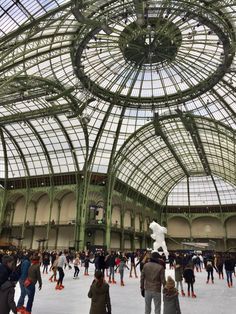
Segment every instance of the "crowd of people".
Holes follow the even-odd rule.
[[[235,258],[229,254],[189,254],[177,252],[170,254],[168,262],[165,257],[157,252],[142,251],[121,253],[113,251],[107,252],[100,250],[96,252],[71,252],[67,250],[58,252],[56,251],[28,251],[5,251],[0,252],[0,296],[1,314],[7,314],[11,311],[14,313],[31,314],[36,290],[36,284],[38,283],[39,291],[42,287],[41,271],[46,274],[50,273],[49,282],[55,282],[55,290],[61,291],[65,288],[64,284],[65,268],[73,269],[73,278],[78,279],[80,273],[84,276],[89,276],[89,270],[90,264],[94,264],[95,274],[88,295],[91,300],[91,305],[90,314],[98,314],[111,313],[111,304],[109,292],[109,284],[117,284],[118,278],[121,287],[125,286],[124,279],[124,273],[126,268],[129,272],[129,277],[139,278],[136,270],[139,266],[141,275],[140,280],[141,295],[145,298],[145,314],[150,314],[152,301],[153,299],[156,314],[161,313],[161,300],[163,295],[164,314],[181,314],[179,299],[179,295],[196,298],[194,287],[196,272],[206,271],[206,284],[214,284],[215,279],[214,275],[215,271],[220,280],[224,280],[226,274],[227,285],[230,289],[233,285],[233,274],[235,277]],[[14,298],[16,282],[19,282],[20,292],[20,296],[16,304]],[[174,270],[174,278],[170,277],[166,278],[165,272],[166,266]],[[183,280],[187,285],[187,292],[185,295]]]

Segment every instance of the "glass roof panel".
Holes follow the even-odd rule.
[[[189,178],[190,200],[190,205],[193,206],[219,205],[219,199],[217,194],[216,189],[211,177],[207,177],[193,177]],[[169,206],[188,206],[188,198],[187,179],[185,178],[174,187],[169,194],[167,204]],[[216,184],[219,193],[220,201],[222,205],[231,204],[236,204],[236,188],[228,183],[224,181],[220,178],[214,176],[214,180]]]

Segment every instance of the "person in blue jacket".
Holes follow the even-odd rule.
[[[17,312],[22,313],[24,313],[25,310],[24,303],[26,295],[26,289],[24,285],[24,282],[25,280],[28,276],[28,271],[31,264],[31,263],[30,259],[31,255],[30,253],[26,253],[23,257],[21,264],[21,274],[19,280],[19,282],[21,293],[20,297],[17,304]]]

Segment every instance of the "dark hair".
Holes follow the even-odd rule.
[[[95,273],[95,277],[98,281],[98,285],[101,286],[102,286],[104,278],[104,276],[102,272],[103,271],[97,270]]]
[[[2,263],[3,265],[7,265],[9,263],[14,261],[14,258],[13,257],[8,255],[4,255],[2,258]]]
[[[151,256],[152,259],[157,260],[158,260],[160,256],[158,252],[153,252]]]

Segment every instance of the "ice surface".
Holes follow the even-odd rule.
[[[61,291],[55,290],[55,283],[48,282],[49,274],[42,274],[43,282],[43,287],[41,291],[37,290],[33,307],[32,314],[89,314],[90,300],[87,296],[88,290],[93,278],[94,269],[91,265],[89,270],[90,276],[83,276],[83,268],[81,268],[79,279],[73,280],[73,270],[65,270],[65,277],[64,281],[65,289]],[[226,284],[226,280],[219,280],[215,272],[215,284],[206,284],[206,273],[203,269],[203,273],[196,273],[196,282],[194,286],[197,297],[196,299],[185,297],[179,297],[182,314],[236,314],[236,286],[232,288],[228,288]],[[121,287],[119,283],[119,274],[116,274],[117,284],[110,284],[110,293],[112,305],[112,314],[144,314],[144,300],[140,294],[139,283],[139,279],[129,278],[129,272],[125,269],[125,287]],[[19,286],[17,285],[15,298],[18,299],[20,291]],[[174,275],[174,270],[167,270],[165,275]],[[186,286],[184,283],[185,291],[186,293]]]

